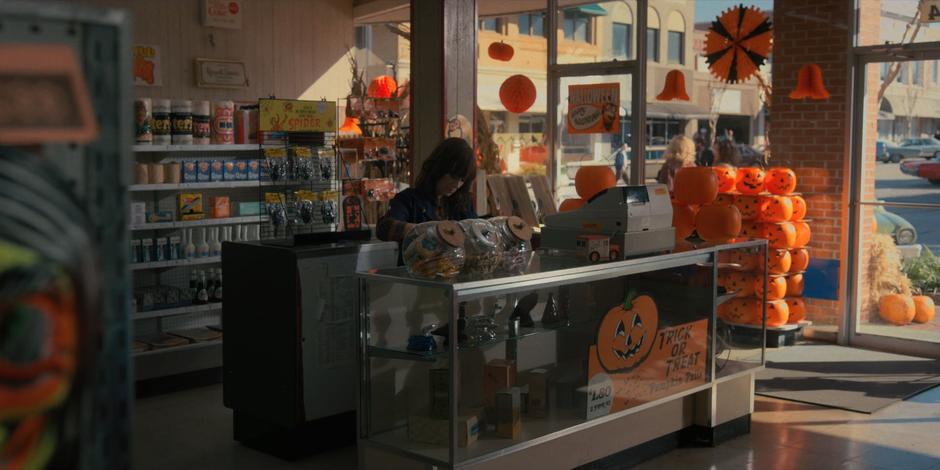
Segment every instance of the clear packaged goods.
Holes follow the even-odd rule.
[[[448,221],[435,221],[418,224],[405,237],[403,244],[403,258],[410,274],[428,278],[439,277],[450,278],[459,274],[465,263],[465,253],[464,249],[465,235],[462,229],[456,222]]]
[[[501,243],[500,250],[503,256],[502,268],[508,271],[516,271],[525,267],[528,263],[532,250],[531,242],[532,234],[532,228],[524,221],[520,217],[514,216],[503,216],[490,219],[490,222],[499,230],[501,237]]]
[[[502,252],[502,236],[499,229],[487,220],[479,219],[469,219],[458,222],[466,235],[464,246],[466,254],[466,260],[463,271],[474,274],[486,274],[491,273],[500,267],[503,259]]]

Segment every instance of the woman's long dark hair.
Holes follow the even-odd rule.
[[[443,203],[446,217],[455,218],[462,216],[471,207],[470,188],[476,176],[476,170],[474,154],[472,149],[464,139],[453,137],[444,140],[433,150],[431,154],[424,162],[415,184],[417,190],[435,199],[437,182],[444,176],[448,175],[454,178],[463,180],[462,186],[453,194],[444,198]]]

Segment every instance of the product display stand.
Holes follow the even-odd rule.
[[[738,294],[718,286],[719,260],[728,251],[744,252],[760,268],[766,265],[766,240],[709,246],[682,252],[593,265],[567,252],[539,250],[524,273],[496,273],[482,277],[463,273],[452,279],[429,279],[412,276],[403,268],[360,273],[360,324],[359,445],[361,462],[379,467],[399,459],[447,468],[572,468],[616,454],[628,461],[671,434],[679,441],[715,444],[749,431],[753,407],[754,375],[764,364],[763,341],[756,345],[743,344],[718,333],[718,308]],[[433,341],[416,341],[416,335],[430,329]],[[548,450],[576,447],[580,452],[567,454]]]

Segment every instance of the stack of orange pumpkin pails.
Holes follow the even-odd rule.
[[[676,229],[677,248],[681,250],[690,243],[686,240],[694,231],[704,241],[722,243],[735,240],[760,238],[768,240],[767,327],[777,327],[789,323],[797,323],[805,318],[806,310],[803,300],[803,273],[809,264],[809,254],[806,248],[812,234],[806,219],[806,201],[796,193],[796,174],[789,168],[776,167],[768,170],[752,167],[717,166],[685,168],[676,173],[673,224]],[[731,323],[760,324],[762,311],[760,302],[764,295],[763,265],[757,254],[745,249],[729,250],[726,261],[735,264],[735,269],[719,271],[719,284],[738,295],[719,306],[718,316]]]

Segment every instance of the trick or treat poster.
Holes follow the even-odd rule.
[[[588,374],[587,417],[592,419],[614,413],[707,383],[708,319],[666,327],[659,327],[659,317],[655,302],[650,296],[642,295],[611,308],[599,323],[595,345],[590,346]]]
[[[578,85],[569,85],[568,90],[567,130],[569,134],[619,133],[620,83],[602,83],[600,84]]]

